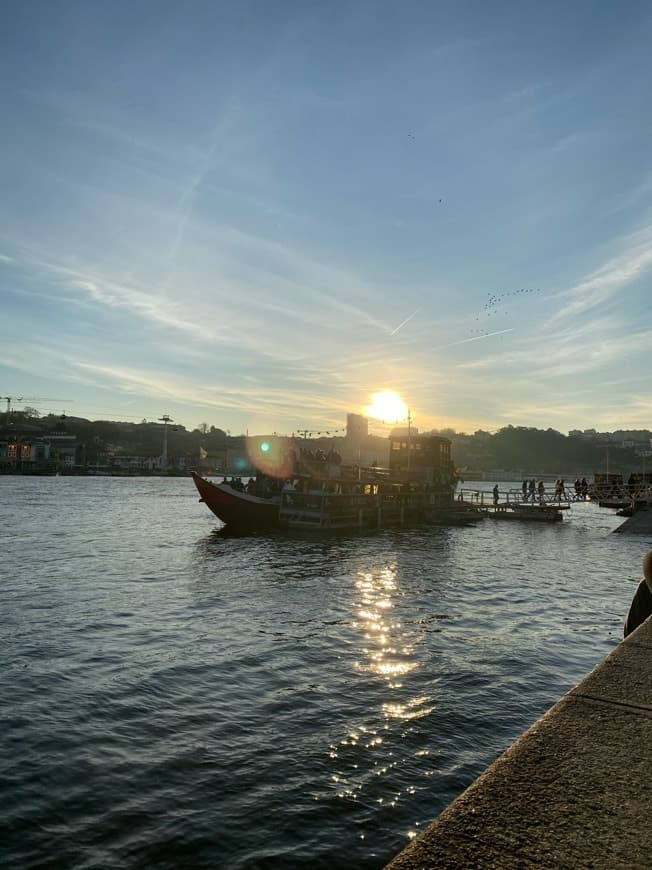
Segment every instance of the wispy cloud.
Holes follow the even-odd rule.
[[[0,253],[0,262],[5,263],[10,263],[14,262],[13,258],[6,255]]]
[[[552,319],[553,322],[578,315],[605,302],[620,291],[624,287],[643,275],[652,265],[652,224],[624,238],[621,243],[622,251],[582,279],[573,287],[559,294],[559,298],[566,301]]]
[[[615,365],[647,350],[652,342],[652,327],[641,329],[616,318],[588,319],[579,325],[569,324],[562,329],[542,328],[538,334],[534,345],[529,337],[517,340],[512,347],[499,353],[491,353],[482,358],[457,363],[457,369],[491,372],[499,368],[502,374],[517,379],[522,377],[549,380],[571,376],[575,378],[582,374],[600,370],[612,371]]]
[[[176,231],[169,253],[169,260],[174,260],[182,243],[191,214],[194,196],[211,168],[217,145],[218,128],[213,133],[212,141],[206,152],[202,157],[195,172],[182,192],[177,204],[178,217]]]
[[[267,418],[271,421],[287,418],[294,418],[298,421],[315,416],[322,419],[328,414],[333,424],[340,422],[343,415],[351,406],[344,396],[340,397],[333,391],[326,389],[317,394],[311,384],[306,384],[301,388],[274,387],[264,383],[253,383],[244,379],[241,384],[228,386],[199,383],[169,371],[142,369],[132,367],[79,362],[78,367],[82,373],[86,373],[95,384],[135,396],[144,396],[207,409],[217,409],[223,411],[237,411],[244,415],[254,415],[261,420]]]
[[[64,275],[70,276],[69,287],[83,291],[91,301],[107,307],[125,309],[143,318],[177,330],[203,336],[208,339],[214,337],[214,333],[204,325],[201,326],[186,319],[181,313],[179,305],[155,295],[139,290],[134,287],[110,281],[60,266],[51,266],[52,271]]]

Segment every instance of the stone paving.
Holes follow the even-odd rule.
[[[387,866],[395,870],[410,868],[513,868],[536,867],[565,868],[652,868],[652,616],[623,642],[579,684],[548,711],[503,754],[418,837]]]

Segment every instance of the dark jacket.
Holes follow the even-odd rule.
[[[637,588],[625,621],[624,633],[625,638],[647,619],[652,613],[652,593],[648,587],[646,581],[642,580]]]

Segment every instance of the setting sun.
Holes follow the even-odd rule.
[[[367,415],[386,422],[395,422],[406,419],[408,415],[408,408],[397,393],[390,391],[383,391],[372,394],[372,403],[364,409]]]

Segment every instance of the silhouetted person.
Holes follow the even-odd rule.
[[[624,628],[624,637],[626,637],[647,619],[652,613],[652,550],[643,557],[643,569],[644,579],[639,583],[627,615]]]
[[[499,499],[499,491],[498,484],[496,484],[493,489],[493,504],[497,506]]]

